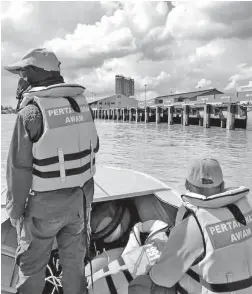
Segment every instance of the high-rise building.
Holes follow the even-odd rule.
[[[134,96],[134,79],[128,78],[123,77],[125,76],[120,75],[116,75],[115,78],[115,92],[116,94],[120,94],[124,95],[128,97],[130,96]]]

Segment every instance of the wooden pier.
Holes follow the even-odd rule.
[[[212,126],[217,126],[231,130],[238,128],[246,129],[247,123],[247,111],[252,109],[252,91],[244,92],[230,94],[223,94],[208,96],[199,96],[196,101],[190,101],[173,103],[170,101],[166,101],[162,104],[154,104],[148,101],[146,107],[144,106],[145,102],[139,102],[138,107],[124,107],[120,108],[104,107],[100,109],[92,107],[96,119],[102,119],[124,121],[142,122],[147,123],[151,122],[160,123],[167,123],[168,125],[179,124],[184,126],[195,125],[203,126],[205,128],[209,128]]]

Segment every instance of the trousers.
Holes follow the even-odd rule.
[[[17,286],[18,293],[23,294],[27,294],[42,293],[45,283],[45,269],[50,258],[50,254],[56,237],[59,251],[60,263],[63,270],[62,283],[65,294],[83,294],[86,290],[86,283],[84,269],[84,260],[86,249],[84,231],[84,222],[83,215],[78,211],[75,212],[71,211],[71,214],[59,216],[55,219],[41,219],[34,217],[25,217],[22,226],[16,254],[16,261],[19,268],[19,280]]]
[[[16,262],[19,267],[19,280],[16,286],[18,293],[23,294],[42,294],[45,284],[45,270],[49,260],[51,252],[56,240],[58,245],[60,262],[63,270],[62,282],[64,294],[81,294],[86,293],[86,285],[84,259],[86,252],[86,248],[84,230],[83,196],[85,195],[87,212],[90,211],[94,193],[94,181],[93,178],[84,184],[83,189],[75,188],[37,193],[29,198],[24,217],[19,227],[17,227],[18,243],[16,254]]]
[[[175,294],[177,293],[175,287],[175,286],[171,288],[168,288],[154,284],[151,279],[150,276],[146,275],[141,275],[143,276],[139,276],[132,281],[130,283],[128,287],[128,294]]]

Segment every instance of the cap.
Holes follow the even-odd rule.
[[[223,177],[222,170],[218,161],[214,159],[210,158],[205,158],[203,159],[199,159],[192,161],[188,168],[187,173],[186,180],[187,178],[188,182],[197,187],[207,188],[218,187],[223,181]]]
[[[33,49],[28,52],[21,60],[13,64],[3,67],[7,70],[14,74],[18,74],[18,73],[20,69],[30,65],[35,66],[39,68],[41,68],[47,71],[60,71],[60,61],[59,61],[54,53],[44,48],[36,48],[38,49]]]

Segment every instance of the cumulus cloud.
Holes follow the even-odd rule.
[[[250,81],[249,81],[247,85],[245,85],[238,87],[238,91],[252,91],[252,80]]]
[[[207,80],[203,78],[202,80],[201,78],[200,82],[199,80],[195,88],[203,88],[208,86],[212,84],[212,81],[211,80]]]
[[[251,75],[252,29],[251,2],[195,1],[186,2],[154,1],[99,1],[57,2],[39,1],[33,2],[13,1],[2,3],[2,11],[1,15],[2,33],[1,54],[2,64],[12,63],[23,56],[29,48],[44,46],[54,51],[62,63],[62,72],[66,81],[81,83],[87,88],[86,94],[102,97],[113,94],[115,87],[114,82],[116,74],[122,74],[135,79],[136,94],[143,97],[145,90],[143,85],[147,84],[147,95],[149,99],[153,95],[164,95],[171,92],[192,91],[195,87],[214,87],[220,90],[233,91],[244,85],[248,84],[252,79]],[[7,72],[2,70],[2,95],[6,100],[15,96],[16,78]]]
[[[225,90],[229,90],[234,89],[232,90],[237,90],[240,85],[240,82],[242,82],[252,78],[252,66],[247,66],[247,64],[241,64],[237,66],[237,71],[239,72],[229,78],[229,82],[227,86],[226,85]]]

